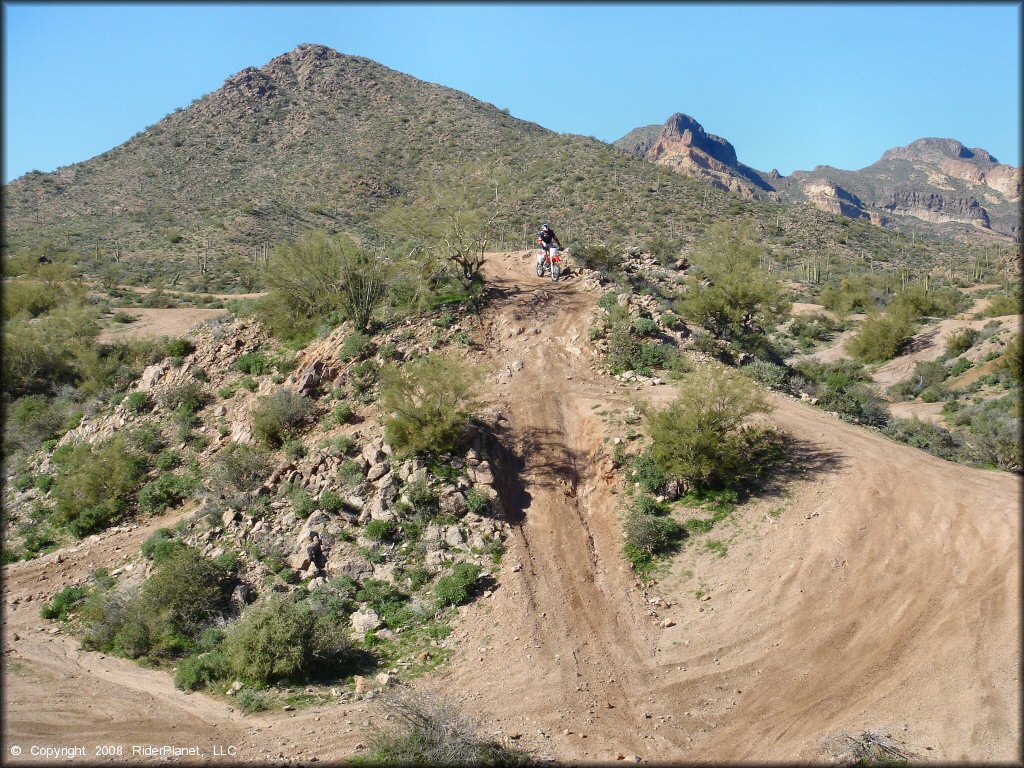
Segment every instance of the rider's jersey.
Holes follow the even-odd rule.
[[[556,238],[554,230],[549,229],[547,230],[541,230],[538,236],[539,238],[545,246],[550,246]]]

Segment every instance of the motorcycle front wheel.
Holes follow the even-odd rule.
[[[551,268],[551,278],[554,283],[559,279],[560,273],[560,267],[557,262],[553,262]]]

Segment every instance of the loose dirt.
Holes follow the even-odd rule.
[[[772,420],[792,436],[799,454],[767,498],[734,511],[726,556],[717,557],[692,540],[653,586],[642,586],[624,564],[618,515],[622,490],[607,464],[614,438],[626,436],[621,416],[638,397],[664,404],[674,395],[671,386],[626,386],[594,371],[584,345],[596,295],[577,290],[573,274],[558,284],[532,276],[528,253],[492,255],[487,272],[494,299],[475,334],[493,374],[489,397],[508,417],[505,455],[495,465],[514,527],[493,594],[463,608],[450,641],[457,652],[436,674],[414,686],[454,696],[486,729],[562,761],[614,761],[620,756],[664,761],[821,760],[827,739],[879,727],[922,758],[950,761],[1020,761],[1019,478],[944,462],[789,399],[776,396]],[[76,640],[52,634],[38,612],[40,598],[134,551],[165,518],[36,560],[5,567],[5,745],[202,744],[208,761],[213,744],[234,744],[239,759],[263,762],[273,758],[334,760],[354,754],[376,712],[373,701],[243,717],[219,699],[176,691],[165,673],[78,649]]]
[[[139,319],[134,322],[115,326],[105,329],[98,337],[98,343],[109,343],[114,341],[135,338],[183,337],[205,321],[228,314],[222,309],[188,308],[130,308],[121,310]]]

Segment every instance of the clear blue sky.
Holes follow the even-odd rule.
[[[245,66],[259,66],[302,43],[322,43],[345,53],[364,56],[407,74],[457,89],[553,130],[615,140],[637,126],[663,122],[673,112],[685,112],[735,145],[740,161],[762,170],[808,170],[820,163],[853,170],[873,163],[885,150],[926,136],[949,137],[989,151],[1004,163],[1020,165],[1020,4],[515,4],[77,4],[4,2],[4,183],[32,169],[50,171],[105,152],[177,108],[220,87],[224,80]]]

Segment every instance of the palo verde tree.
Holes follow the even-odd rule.
[[[485,169],[470,164],[446,171],[422,183],[415,196],[398,203],[386,213],[381,222],[383,229],[390,231],[404,242],[408,253],[437,276],[443,267],[454,268],[465,291],[482,282],[481,270],[485,262],[485,252],[494,224],[495,208],[491,181]]]
[[[334,315],[351,321],[358,330],[366,331],[376,309],[385,299],[387,287],[387,264],[357,246],[352,239],[344,235],[329,237],[322,232],[314,232],[294,242],[276,247],[269,257],[265,278],[270,294],[262,305],[264,318],[273,330],[281,330],[286,335]]]
[[[756,242],[753,225],[746,221],[736,228],[725,222],[718,222],[709,229],[708,237],[698,255],[692,259],[698,270],[689,277],[686,295],[677,302],[676,311],[706,328],[717,337],[731,340],[742,346],[757,346],[757,337],[763,336],[764,330],[782,320],[792,304],[785,297],[779,280],[759,267],[764,248]]]

